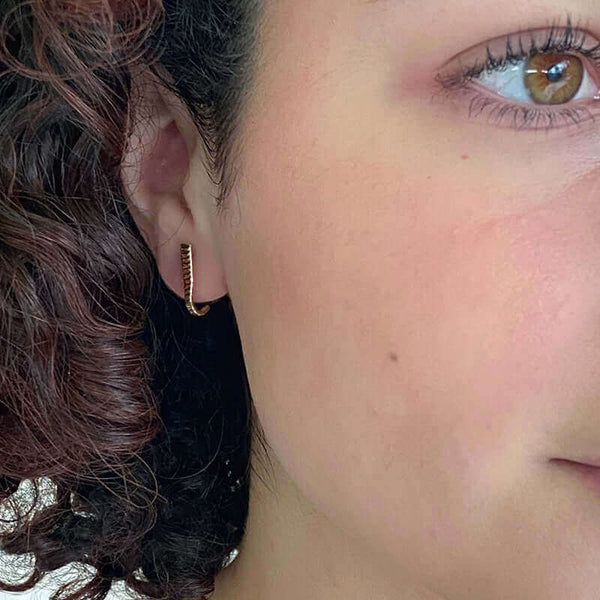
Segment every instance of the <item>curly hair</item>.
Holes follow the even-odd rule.
[[[55,591],[52,600],[104,599],[115,580],[122,580],[135,593],[154,598],[204,598],[214,592],[214,580],[232,550],[241,542],[246,524],[255,439],[259,441],[268,460],[268,446],[253,409],[236,321],[228,295],[215,302],[207,316],[197,320],[186,312],[183,301],[162,282],[154,260],[128,210],[119,171],[136,111],[134,69],[144,66],[185,103],[193,117],[210,160],[209,171],[219,190],[218,208],[230,193],[237,175],[238,126],[251,79],[261,4],[250,0],[0,0],[0,314],[0,507],[3,513],[0,548],[6,555],[35,557],[32,574],[22,583],[0,580],[0,590],[19,592],[30,589],[48,573],[74,562],[92,566],[96,571],[90,582],[72,581]],[[25,511],[18,494],[32,485],[35,502]],[[40,503],[42,484],[50,482],[54,491],[51,503]]]

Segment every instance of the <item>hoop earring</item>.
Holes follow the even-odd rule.
[[[192,299],[193,285],[192,254],[192,248],[190,243],[181,243],[180,248],[184,283],[185,299],[185,303],[188,310],[193,316],[204,316],[209,311],[210,307],[208,304],[204,306],[199,310],[195,307]]]

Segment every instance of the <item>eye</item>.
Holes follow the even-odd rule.
[[[564,53],[540,53],[529,58],[525,58],[503,70],[485,71],[473,81],[507,98],[527,103],[532,102],[542,105],[558,105],[584,98],[592,98],[599,99],[599,87],[586,66],[583,59],[574,54]]]
[[[474,47],[458,55],[443,66],[436,80],[447,94],[457,94],[468,101],[468,118],[487,116],[488,123],[520,129],[553,128],[595,119],[600,112],[600,43],[585,32],[572,27],[570,21],[565,28],[552,26],[549,30],[540,29],[494,39],[486,44]]]

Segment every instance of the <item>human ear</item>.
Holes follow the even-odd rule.
[[[198,303],[210,301],[224,296],[228,291],[223,268],[210,217],[217,191],[208,173],[202,144],[198,142],[198,129],[181,101],[159,84],[150,72],[142,72],[135,77],[136,103],[127,146],[121,162],[121,178],[131,214],[139,230],[155,257],[160,274],[166,285],[183,299],[184,290],[180,243],[192,244],[193,261],[193,301]]]

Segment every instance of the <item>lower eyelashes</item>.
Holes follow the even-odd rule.
[[[499,38],[461,53],[446,64],[436,78],[440,91],[466,109],[468,119],[485,118],[488,124],[517,129],[551,129],[582,124],[596,119],[600,114],[600,42],[587,46],[588,34],[572,26],[569,18],[564,28],[553,26],[544,34],[544,30],[535,30]]]
[[[595,122],[600,113],[600,102],[596,101],[592,105],[554,106],[550,108],[540,108],[533,106],[507,102],[499,97],[495,97],[478,91],[472,87],[466,86],[452,90],[452,97],[465,105],[466,117],[470,119],[476,119],[483,118],[487,124],[502,127],[508,127],[520,130],[523,129],[546,130],[569,126],[578,126],[590,121]]]

